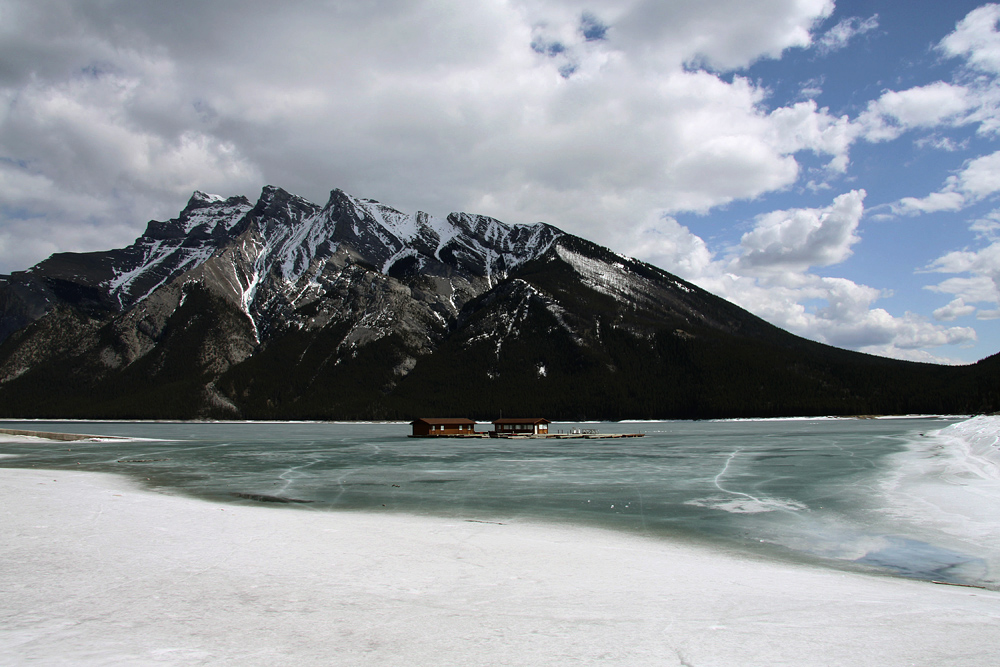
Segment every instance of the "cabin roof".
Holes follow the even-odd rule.
[[[504,418],[496,419],[491,423],[495,424],[550,424],[551,420],[538,417],[527,417],[523,418]]]
[[[419,418],[410,424],[423,423],[430,425],[444,425],[451,424],[476,425],[476,421],[466,418]]]

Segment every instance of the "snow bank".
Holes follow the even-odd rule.
[[[0,470],[0,591],[0,664],[352,665],[825,665],[992,664],[1000,638],[1000,594],[989,591],[859,575],[743,558],[698,546],[559,525],[505,524],[369,513],[340,513],[205,502],[141,490],[122,478],[73,471]]]
[[[942,545],[976,557],[975,566],[983,570],[975,579],[991,585],[1000,585],[1000,438],[1000,416],[980,416],[957,423],[940,430],[919,434],[904,452],[894,455],[890,462],[890,472],[880,483],[882,493],[877,499],[878,511],[913,527],[918,536],[922,530],[945,534],[952,542]]]
[[[964,471],[984,479],[1000,479],[1000,416],[979,416],[950,426],[938,432],[937,437],[945,441],[954,448],[957,460],[965,462]]]

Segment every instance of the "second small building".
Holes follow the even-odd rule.
[[[513,435],[547,435],[551,421],[544,418],[501,418],[493,422],[495,432],[498,436]]]

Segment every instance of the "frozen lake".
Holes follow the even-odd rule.
[[[475,521],[508,522],[526,519],[586,524],[643,534],[693,540],[725,549],[746,550],[841,568],[874,570],[896,575],[997,588],[1000,579],[1000,479],[995,460],[997,418],[982,418],[953,426],[959,419],[923,419],[624,423],[596,425],[603,432],[645,432],[645,438],[604,440],[411,439],[406,424],[3,422],[5,428],[135,437],[133,441],[0,443],[0,466],[105,471],[128,475],[157,490],[231,503],[270,503],[298,511],[364,510],[449,516]],[[559,423],[552,428],[565,430],[580,425]]]

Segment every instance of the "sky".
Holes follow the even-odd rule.
[[[1000,4],[930,0],[359,0],[276,2],[255,0],[0,0],[0,272],[22,271],[54,252],[99,250],[129,245],[151,220],[175,217],[195,190],[256,200],[263,185],[275,185],[323,205],[334,187],[407,211],[484,213],[509,223],[546,222],[677,274],[796,334],[841,347],[887,356],[942,363],[970,363],[1000,350]]]

